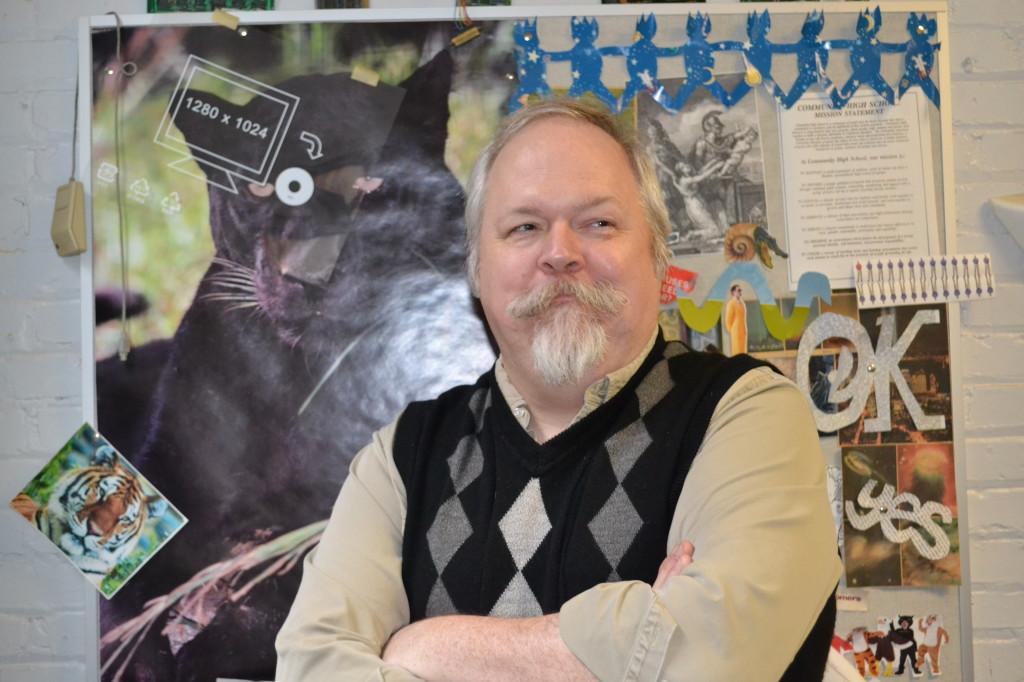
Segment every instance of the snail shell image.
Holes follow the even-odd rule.
[[[738,223],[731,226],[726,233],[724,239],[724,254],[727,262],[750,261],[757,257],[764,266],[770,270],[774,266],[772,252],[784,258],[788,258],[788,254],[781,249],[775,239],[763,227],[755,223]]]

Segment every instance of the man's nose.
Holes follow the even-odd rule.
[[[583,259],[580,247],[579,237],[570,225],[564,221],[558,221],[551,226],[545,240],[540,258],[540,268],[549,274],[573,273],[579,271],[583,265]]]

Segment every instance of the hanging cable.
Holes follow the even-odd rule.
[[[70,177],[69,181],[75,181],[76,177],[77,163],[78,120],[77,112],[79,101],[79,80],[76,75],[75,82],[75,89],[74,104],[72,118],[73,123],[72,128],[72,156]]]
[[[118,347],[118,356],[122,362],[126,361],[131,348],[127,308],[129,279],[126,240],[126,224],[121,181],[124,170],[121,140],[121,113],[120,109],[122,77],[129,73],[128,65],[122,61],[122,22],[118,12],[110,11],[116,22],[116,68],[108,70],[108,74],[115,77],[114,87],[113,108],[114,119],[113,124],[115,162],[117,169],[115,176],[115,186],[118,221],[118,231],[121,277],[121,332]],[[133,63],[130,73],[136,72]]]

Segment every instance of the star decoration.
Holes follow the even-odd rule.
[[[571,74],[573,78],[578,80],[580,76],[580,72],[577,70],[572,70]]]
[[[922,55],[918,54],[912,58],[912,62],[916,70],[923,73],[926,69],[925,61]]]
[[[527,54],[528,58],[531,63],[536,63],[540,56],[536,50],[532,50]]]
[[[644,70],[639,73],[639,78],[643,83],[645,87],[649,89],[653,88],[653,84],[654,82],[652,77],[648,70]]]

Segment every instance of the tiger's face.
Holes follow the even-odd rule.
[[[147,498],[138,479],[132,472],[117,465],[112,467],[104,465],[79,468],[66,473],[58,483],[48,506],[36,513],[35,524],[50,536],[84,572],[106,574],[134,548],[141,536],[145,523],[154,511],[159,512],[167,504],[156,498]]]
[[[95,538],[95,544],[107,551],[113,551],[124,546],[133,539],[137,539],[148,515],[143,492],[136,478],[129,473],[123,472],[107,476],[99,481],[97,500],[92,506],[82,512],[88,536]]]

